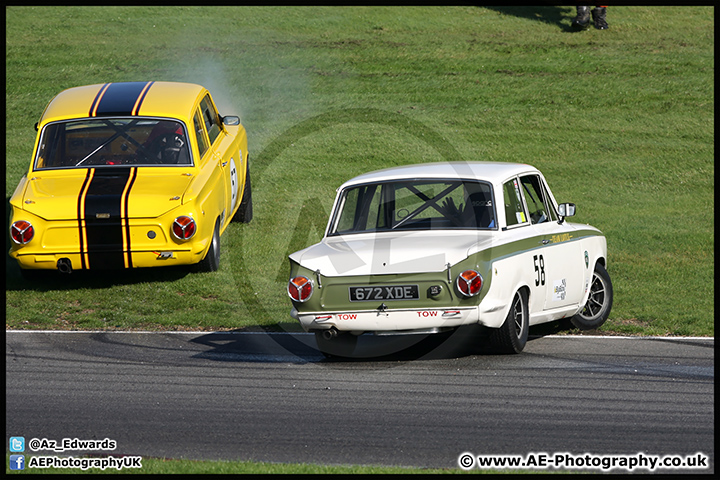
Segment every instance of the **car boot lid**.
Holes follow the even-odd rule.
[[[389,232],[358,234],[325,238],[319,243],[290,255],[291,259],[306,268],[319,271],[325,276],[403,274],[429,272],[438,272],[447,269],[448,264],[453,265],[467,258],[469,249],[478,250],[491,243],[492,232],[453,232],[443,231],[431,232],[422,232]]]
[[[184,195],[194,176],[174,169],[170,172],[152,173],[145,171],[141,174],[133,175],[118,175],[117,182],[123,182],[118,186],[105,190],[102,186],[92,189],[88,196],[89,183],[100,181],[111,183],[116,180],[111,175],[103,174],[102,179],[97,174],[90,179],[86,170],[35,172],[26,182],[20,207],[47,220],[62,220],[77,219],[81,201],[111,201],[110,197],[127,198],[128,216],[132,218],[155,218],[180,205]],[[162,189],[157,188],[162,184]]]

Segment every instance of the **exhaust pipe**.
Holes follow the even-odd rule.
[[[66,258],[62,258],[57,261],[57,267],[60,273],[67,274],[68,274],[72,273],[73,269],[72,268],[72,263],[70,259]]]
[[[336,337],[337,337],[338,333],[338,330],[334,327],[330,327],[332,328],[322,331],[322,335],[325,340],[331,340]]]

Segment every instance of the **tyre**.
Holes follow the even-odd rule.
[[[206,255],[196,266],[195,271],[200,272],[213,272],[219,270],[220,254],[220,225],[219,218],[216,222],[210,246]]]
[[[528,338],[529,324],[528,297],[526,291],[521,289],[514,294],[509,312],[502,326],[491,333],[490,337],[490,341],[497,350],[502,353],[520,353],[524,348]]]
[[[592,278],[588,300],[580,312],[571,318],[572,324],[581,330],[597,329],[607,320],[613,303],[613,289],[609,274],[601,264],[596,264]]]
[[[246,167],[245,185],[244,186],[242,199],[239,207],[232,219],[233,222],[248,223],[252,220],[253,216],[252,193],[249,166],[249,161]]]
[[[339,333],[335,338],[327,339],[323,336],[324,331],[316,331],[315,336],[318,348],[321,353],[328,358],[337,357],[351,357],[356,347],[358,336],[348,333]]]

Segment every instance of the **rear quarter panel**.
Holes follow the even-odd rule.
[[[202,251],[208,248],[217,219],[223,214],[225,206],[225,188],[223,183],[224,179],[222,171],[219,167],[219,161],[211,149],[201,161],[189,186],[182,199],[182,206],[177,215],[191,215],[196,221],[198,230],[193,241],[197,246],[202,245]]]
[[[225,203],[226,212],[223,223],[220,231],[224,231],[239,207],[242,200],[243,189],[246,181],[246,177],[248,157],[247,136],[245,129],[241,126],[230,126],[224,125],[226,132],[221,134],[224,138],[218,141],[217,155],[219,160],[224,182],[223,188],[225,188],[227,197]],[[230,182],[230,178],[232,175],[231,168],[234,163],[237,184],[233,187]],[[236,196],[233,203],[232,199],[233,189]]]

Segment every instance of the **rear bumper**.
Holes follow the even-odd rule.
[[[22,269],[41,269],[48,270],[57,269],[58,260],[68,259],[73,270],[97,270],[154,267],[195,264],[201,261],[210,244],[212,231],[205,237],[203,232],[198,232],[191,240],[180,242],[170,236],[168,227],[158,221],[133,220],[128,231],[113,227],[108,229],[107,235],[95,239],[95,243],[90,243],[84,232],[82,237],[77,221],[45,221],[34,216],[31,221],[36,229],[36,236],[26,245],[19,245],[12,242],[9,255],[16,260]]]
[[[299,313],[296,309],[292,309],[291,316],[299,321],[304,330],[325,330],[333,327],[340,331],[357,333],[370,332],[399,332],[413,330],[421,330],[457,326],[476,323],[480,320],[478,307],[452,307],[439,309],[406,309],[388,310],[381,312],[377,310],[365,311]]]
[[[195,264],[201,261],[208,249],[213,235],[214,223],[209,221],[210,216],[201,216],[197,221],[197,233],[188,241],[180,241],[171,234],[171,227],[175,218],[180,214],[193,216],[190,208],[182,210],[174,209],[157,218],[132,218],[125,220],[110,218],[104,223],[96,222],[90,226],[85,220],[81,222],[75,219],[47,220],[13,206],[12,222],[20,219],[29,221],[34,227],[35,235],[25,246],[10,242],[9,256],[16,260],[22,269],[57,269],[58,260],[69,261],[73,270],[97,270],[152,267]]]
[[[16,259],[21,269],[36,269],[53,270],[58,269],[58,261],[65,259],[69,260],[72,270],[100,270],[120,268],[134,268],[157,267],[180,265],[188,265],[198,263],[203,257],[203,249],[196,252],[188,250],[159,250],[150,252],[122,252],[118,255],[113,254],[113,258],[117,257],[116,261],[111,262],[97,261],[89,261],[86,257],[84,265],[82,255],[78,253],[66,253],[44,254],[10,252],[10,256]]]

